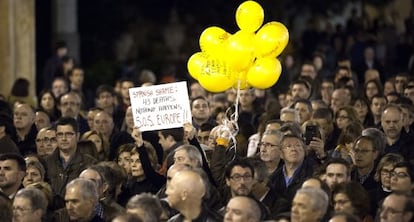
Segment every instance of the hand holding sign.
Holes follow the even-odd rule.
[[[142,87],[133,88],[129,89],[131,104],[135,126],[139,127],[141,132],[147,131],[181,127],[187,122],[191,123],[192,120],[191,115],[190,106],[186,82],[176,82],[178,83],[173,83]]]
[[[135,143],[138,147],[142,146],[143,142],[143,140],[141,132],[139,128],[140,127],[134,127],[132,132],[131,133],[131,137],[134,139]]]

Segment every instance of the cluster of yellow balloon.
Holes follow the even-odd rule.
[[[284,49],[288,43],[289,35],[287,28],[281,23],[273,21],[269,22],[262,26],[264,19],[264,11],[260,4],[254,1],[249,0],[244,2],[237,8],[236,15],[236,21],[240,30],[232,35],[221,28],[216,26],[209,27],[204,30],[201,35],[199,41],[201,52],[194,53],[189,59],[187,65],[189,73],[194,79],[198,80],[202,87],[211,92],[222,92],[232,87],[242,89],[252,87],[261,89],[265,89],[270,87],[276,83],[281,73],[281,65],[277,57]]]

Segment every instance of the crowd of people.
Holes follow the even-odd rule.
[[[409,60],[404,65],[379,61],[376,53],[380,46],[358,31],[353,33],[358,37],[361,59],[342,50],[343,55],[335,57],[334,69],[324,66],[325,61],[334,59],[325,51],[317,51],[296,69],[292,64],[293,54],[282,55],[284,70],[278,84],[272,89],[230,89],[222,93],[208,93],[196,81],[189,84],[189,93],[192,122],[177,128],[141,132],[139,126],[135,126],[128,89],[134,87],[158,84],[157,76],[149,70],[143,70],[136,79],[125,77],[112,84],[101,84],[94,92],[84,85],[84,69],[67,56],[66,44],[58,44],[55,56],[46,65],[43,84],[47,87],[38,96],[38,102],[29,96],[30,83],[24,79],[17,79],[9,95],[0,99],[0,221],[52,221],[243,221],[384,221],[414,221],[414,79]],[[337,41],[338,35],[332,35],[332,43]]]

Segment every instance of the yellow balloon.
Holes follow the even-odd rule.
[[[245,1],[237,8],[236,15],[236,20],[238,27],[242,30],[253,33],[254,32],[262,25],[264,18],[264,13],[263,9],[260,4],[254,1]]]
[[[278,59],[269,57],[264,57],[266,58],[260,58],[256,60],[254,64],[249,70],[246,77],[247,77],[247,81],[252,87],[260,89],[265,89],[270,87],[276,83],[280,76],[282,70],[280,61]]]
[[[200,36],[199,41],[200,47],[203,52],[210,52],[210,54],[215,50],[216,50],[221,47],[222,47],[223,42],[231,35],[228,33],[223,29],[219,27],[213,26],[212,26],[205,29]]]
[[[254,45],[253,47],[254,34],[242,31],[238,31],[238,32],[231,36],[229,38],[226,42],[225,53],[225,58],[229,65],[233,67],[236,70],[243,70],[249,67],[253,64],[254,58]]]
[[[207,59],[207,63],[198,77],[198,80],[201,86],[208,91],[213,92],[222,92],[228,90],[233,85],[235,80],[234,75],[232,70],[225,61],[215,58]]]
[[[288,30],[282,23],[278,22],[270,22],[265,24],[262,28],[259,29],[255,36],[254,42],[255,54],[256,57],[275,57],[279,55],[283,51],[287,45],[289,40],[289,34]]]
[[[247,71],[243,71],[239,73],[237,78],[236,79],[234,85],[233,83],[233,88],[237,89],[240,88],[241,90],[250,88],[251,87],[248,83],[246,77],[247,77],[246,74],[247,76]]]
[[[198,80],[198,77],[202,70],[205,66],[207,64],[207,60],[208,56],[204,53],[200,52],[197,52],[190,57],[187,63],[187,68],[189,73],[194,79]]]

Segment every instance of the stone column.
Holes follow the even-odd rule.
[[[0,93],[3,95],[8,96],[15,79],[20,77],[28,79],[31,83],[30,88],[30,92],[33,97],[35,94],[35,88],[36,84],[35,79],[35,29],[35,1],[31,0],[1,0],[0,3]]]

